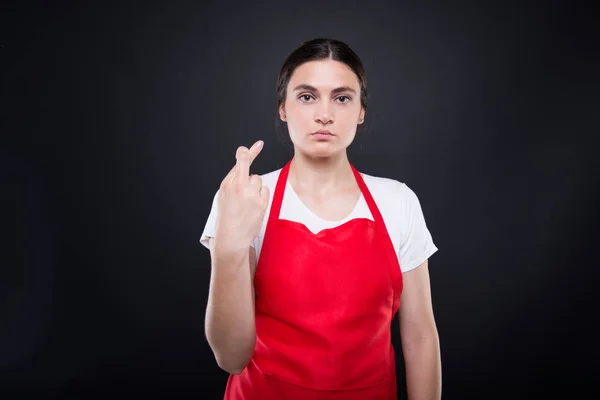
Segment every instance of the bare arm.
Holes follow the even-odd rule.
[[[252,357],[256,339],[254,305],[254,292],[253,279],[256,266],[256,254],[254,248],[250,247],[248,251],[242,252],[236,255],[222,257],[216,248],[218,244],[214,238],[210,238],[209,245],[211,253],[211,276],[205,324],[206,337],[218,364],[222,369],[232,374],[240,374]]]
[[[249,175],[250,164],[262,149],[262,141],[258,141],[250,149],[240,146],[236,154],[236,164],[222,182],[219,191],[219,211],[216,224],[215,237],[208,240],[211,254],[211,275],[205,325],[206,337],[220,367],[231,374],[240,374],[252,357],[256,340],[256,332],[254,308],[254,272],[256,268],[256,252],[250,245],[260,230],[269,199],[269,189],[263,185],[261,177],[257,175]]]
[[[439,338],[433,312],[428,265],[428,260],[418,267],[404,274],[404,287],[401,297],[401,303],[399,313],[401,340],[405,365],[408,400],[441,400],[441,359]]]

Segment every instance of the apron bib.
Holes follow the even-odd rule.
[[[275,190],[261,251],[254,278],[255,292],[256,344],[252,359],[240,375],[230,375],[225,392],[225,400],[392,400],[397,398],[395,359],[390,330],[392,320],[399,307],[399,300],[403,285],[399,262],[381,215],[360,173],[351,165],[354,175],[374,219],[356,218],[336,227],[313,233],[303,224],[279,219],[280,211],[291,161],[281,170]]]

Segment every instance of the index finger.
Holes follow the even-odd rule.
[[[260,152],[262,148],[264,143],[259,140],[247,151],[242,154],[236,154],[237,161],[235,174],[238,179],[244,179],[249,178],[250,174],[249,173],[250,166],[256,157]]]

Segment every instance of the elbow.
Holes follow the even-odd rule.
[[[240,375],[252,358],[254,347],[252,346],[248,346],[244,348],[233,350],[228,346],[219,346],[221,347],[211,346],[216,362],[219,368],[232,375]]]
[[[410,354],[421,354],[427,351],[426,349],[432,349],[430,350],[439,349],[440,345],[439,340],[439,336],[435,333],[425,335],[420,335],[407,338],[403,338],[401,341],[404,354],[407,356]]]
[[[232,375],[237,375],[241,374],[246,367],[249,362],[249,359],[245,360],[237,360],[235,361],[227,360],[222,357],[216,357],[217,364],[221,369],[228,373]]]
[[[232,375],[238,375],[242,373],[253,356],[256,338],[255,335],[244,337],[230,338],[225,335],[212,332],[207,330],[206,335],[207,340],[218,366],[223,370]]]
[[[240,375],[242,372],[244,368],[229,368],[220,366],[224,371],[232,375]]]
[[[435,324],[431,324],[431,325],[417,329],[414,328],[410,329],[401,329],[401,341],[404,346],[420,345],[424,343],[439,342],[439,335]]]

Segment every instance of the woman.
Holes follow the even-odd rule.
[[[224,399],[271,400],[329,399],[360,400],[396,399],[395,363],[389,328],[398,310],[409,400],[439,399],[441,395],[441,367],[438,335],[432,310],[427,259],[437,250],[428,231],[416,194],[404,184],[394,180],[359,173],[348,161],[347,150],[365,116],[367,95],[365,74],[360,59],[345,43],[329,39],[316,39],[304,43],[287,57],[278,80],[279,118],[286,123],[294,149],[294,156],[283,168],[261,176],[250,174],[250,166],[263,147],[261,140],[249,148],[239,147],[236,154],[236,164],[224,179],[216,196],[201,241],[211,252],[212,267],[206,321],[206,335],[219,366],[230,374]]]

